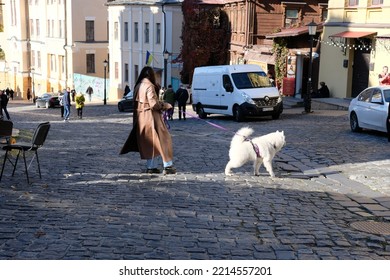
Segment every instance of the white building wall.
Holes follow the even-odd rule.
[[[102,80],[104,73],[103,61],[108,58],[107,21],[107,11],[106,0],[60,0],[47,2],[46,0],[32,1],[18,1],[4,0],[4,34],[0,43],[6,54],[5,68],[9,69],[7,76],[7,83],[17,91],[20,89],[21,95],[17,97],[26,98],[27,87],[32,90],[32,81],[34,81],[36,95],[49,91],[57,91],[66,87],[73,87],[73,73],[86,74],[86,51],[96,53],[95,62],[95,72],[91,75]],[[85,17],[95,17],[95,43],[85,43]],[[37,20],[39,20],[39,35],[37,31]],[[11,3],[16,3],[15,9]]]
[[[110,80],[111,92],[117,91],[118,98],[122,96],[124,88],[127,84],[133,89],[137,78],[136,66],[138,68],[138,74],[146,64],[146,56],[149,51],[153,57],[151,65],[156,70],[156,77],[158,82],[163,86],[164,68],[164,59],[163,55],[164,49],[164,29],[166,28],[166,49],[171,55],[168,60],[167,71],[167,83],[168,85],[173,77],[180,78],[178,75],[179,71],[172,69],[170,61],[174,57],[180,53],[181,43],[180,37],[181,33],[183,19],[180,5],[173,5],[164,6],[164,10],[166,14],[166,26],[164,24],[164,15],[161,4],[153,5],[149,3],[149,5],[132,4],[126,5],[109,5],[108,9],[110,25],[110,40],[109,44],[110,60],[110,67],[112,70],[110,73]],[[124,22],[128,22],[129,37],[127,42],[124,41]],[[145,23],[149,23],[149,43],[145,42]],[[156,23],[160,23],[160,42],[156,42],[157,36]],[[128,82],[125,81],[125,75],[124,71],[126,62],[129,67]],[[118,22],[119,36],[115,40],[115,22]],[[138,23],[138,42],[135,42],[135,23]],[[114,68],[118,65],[117,75]]]

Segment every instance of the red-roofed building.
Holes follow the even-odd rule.
[[[264,70],[275,74],[275,68],[276,58],[273,52],[273,43],[282,39],[287,42],[287,46],[289,50],[287,61],[290,65],[284,66],[285,72],[282,74],[287,75],[287,69],[293,69],[295,80],[294,93],[299,94],[306,91],[306,85],[308,77],[307,73],[309,42],[308,29],[306,25],[312,21],[312,20],[318,24],[326,20],[327,14],[327,6],[328,0],[286,1],[260,1],[238,0],[225,0],[224,10],[228,15],[231,25],[230,64],[245,63],[259,64]],[[318,63],[313,68],[313,82],[318,74]],[[322,24],[317,31],[321,32]]]

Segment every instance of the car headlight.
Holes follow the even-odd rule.
[[[251,104],[255,104],[255,103],[249,95],[243,92],[241,94],[245,101],[246,102]]]

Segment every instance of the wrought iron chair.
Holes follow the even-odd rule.
[[[22,153],[24,161],[26,175],[27,177],[27,182],[30,183],[28,174],[28,170],[35,157],[37,162],[38,170],[40,178],[42,178],[41,173],[39,160],[38,155],[38,149],[43,146],[47,136],[50,128],[50,122],[46,122],[44,123],[40,123],[37,127],[35,131],[31,141],[31,145],[11,144],[5,145],[2,149],[6,151],[3,162],[2,169],[0,177],[0,181],[1,181],[5,165],[7,160],[9,161],[13,167],[12,177],[14,175],[20,154]],[[26,156],[26,152],[30,151],[36,152],[35,153],[29,165],[27,167]],[[17,150],[17,155],[14,162],[11,160],[10,155],[13,150]]]

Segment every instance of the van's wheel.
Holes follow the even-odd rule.
[[[202,106],[200,105],[199,104],[197,112],[199,117],[199,118],[203,119],[207,118],[207,115],[204,110]]]
[[[244,117],[241,109],[237,104],[233,109],[233,115],[236,122],[242,122],[244,119]]]
[[[351,131],[354,132],[360,132],[361,130],[360,126],[359,128],[358,118],[355,112],[352,112],[350,116],[350,123]]]

